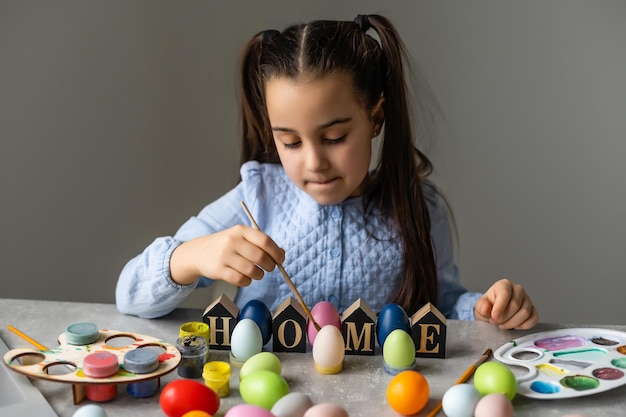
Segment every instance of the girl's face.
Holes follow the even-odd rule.
[[[378,133],[383,120],[382,98],[372,111],[368,111],[355,96],[349,78],[343,75],[332,75],[317,79],[294,80],[282,77],[274,78],[268,81],[265,86],[266,104],[270,123],[279,157],[288,177],[301,189],[322,205],[338,204],[348,198],[362,194],[370,163],[372,151],[372,140]]]

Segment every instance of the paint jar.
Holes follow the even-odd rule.
[[[183,378],[193,379],[202,377],[203,368],[206,362],[207,347],[205,339],[199,336],[193,335],[179,337],[176,342],[176,347],[181,354],[182,359],[178,369],[178,375]]]
[[[86,322],[84,323],[76,323],[71,325],[67,327],[65,335],[67,343],[73,345],[85,345],[93,343],[99,340],[99,330],[97,326],[93,323]]]
[[[210,330],[209,326],[207,323],[199,321],[194,321],[190,322],[187,322],[181,325],[179,332],[179,337],[195,335],[201,337],[205,340],[207,348],[206,358],[207,362],[209,358]]]
[[[107,378],[116,374],[119,370],[119,363],[116,355],[109,352],[95,352],[86,356],[83,360],[83,371],[85,375],[91,378]],[[86,394],[87,398],[93,401],[100,402],[108,401],[114,399],[117,394],[117,384],[90,383],[86,385]]]
[[[153,372],[159,368],[158,354],[153,350],[149,348],[138,348],[127,352],[124,356],[124,368],[127,372],[131,372],[137,374],[148,374]],[[131,395],[137,397],[147,397],[153,395],[158,391],[159,385],[159,379],[157,377],[145,380],[127,384],[127,392]]]
[[[219,361],[213,361],[204,365],[202,377],[204,377],[205,385],[217,393],[220,398],[228,396],[230,392],[230,384],[231,370],[230,366],[227,362]]]

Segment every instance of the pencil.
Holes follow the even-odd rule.
[[[458,379],[454,384],[457,385],[466,382],[474,373],[479,365],[486,361],[492,354],[492,349],[487,349],[480,358],[473,363]],[[442,401],[439,401],[433,409],[426,417],[434,417],[441,410],[442,406]]]
[[[321,328],[312,315],[309,309],[306,305],[302,297],[295,286],[293,282],[282,265],[274,260],[276,262],[277,266],[283,277],[289,286],[292,292],[296,297],[309,319],[313,324],[316,330],[319,331]],[[248,209],[245,203],[242,200],[240,203],[254,228],[258,230],[261,230]]]
[[[47,347],[38,342],[19,330],[14,327],[10,325],[7,325],[8,329],[24,339],[39,349],[43,351],[45,351],[49,350]]]

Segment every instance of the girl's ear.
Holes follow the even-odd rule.
[[[376,104],[372,109],[370,114],[371,119],[373,123],[374,130],[373,131],[374,136],[377,136],[379,134],[385,119],[385,117],[383,105],[385,98],[381,96],[379,100]]]

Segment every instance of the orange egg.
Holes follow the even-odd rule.
[[[422,410],[427,403],[429,398],[429,386],[425,377],[417,371],[410,370],[400,372],[392,378],[388,385],[386,394],[389,405],[398,413],[406,416],[415,414]]]
[[[210,414],[200,410],[193,410],[184,414],[182,417],[212,417]]]

